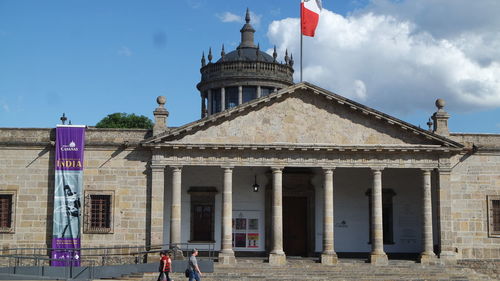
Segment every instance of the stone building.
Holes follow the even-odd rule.
[[[336,263],[338,254],[364,255],[374,264],[386,264],[389,255],[408,254],[418,255],[423,263],[437,261],[500,259],[500,135],[484,134],[450,133],[444,100],[437,101],[431,129],[425,130],[309,83],[293,83],[293,57],[286,54],[283,62],[261,51],[252,38],[254,31],[247,12],[246,23],[241,30],[242,40],[236,50],[226,54],[223,46],[220,59],[213,63],[212,52],[202,57],[201,82],[197,85],[201,98],[201,119],[177,128],[167,127],[168,113],[165,98],[158,97],[154,130],[100,129],[89,127],[86,133],[82,241],[82,247],[118,245],[140,245],[214,242],[221,263],[235,262],[235,253],[268,256],[271,264],[284,264],[288,256],[317,256],[326,264]],[[28,128],[0,128],[0,246],[4,248],[25,247],[51,247],[54,174],[54,129]]]

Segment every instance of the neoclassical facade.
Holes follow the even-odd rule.
[[[309,83],[292,83],[293,59],[286,54],[284,63],[261,51],[253,42],[253,31],[248,14],[242,31],[242,41],[236,50],[227,54],[222,49],[221,59],[213,63],[210,50],[208,62],[202,57],[202,79],[198,86],[201,98],[201,119],[174,129],[168,126],[168,105],[163,97],[157,98],[158,106],[154,111],[155,123],[153,130],[99,129],[89,127],[86,132],[82,240],[82,247],[118,245],[149,245],[189,243],[202,246],[214,242],[220,263],[236,263],[235,254],[268,256],[270,264],[285,264],[288,256],[318,257],[324,264],[335,264],[338,256],[363,255],[373,264],[384,265],[391,256],[413,254],[423,263],[500,259],[500,135],[484,134],[449,133],[444,101],[439,100],[428,131]],[[18,128],[0,128],[0,248],[51,246],[54,175],[54,129]]]

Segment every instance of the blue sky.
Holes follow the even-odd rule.
[[[54,127],[64,111],[73,124],[94,125],[108,114],[118,112],[134,113],[151,117],[157,95],[166,95],[170,126],[178,126],[198,119],[200,115],[200,98],[195,85],[200,81],[200,54],[211,46],[217,60],[223,43],[227,53],[236,47],[240,39],[241,21],[247,6],[252,12],[257,41],[265,51],[276,44],[281,53],[289,48],[298,62],[298,31],[299,1],[192,0],[108,1],[48,1],[0,0],[0,127]],[[305,80],[424,128],[428,117],[435,111],[434,100],[439,97],[446,98],[451,131],[463,132],[500,133],[500,87],[499,76],[500,52],[496,51],[500,45],[500,24],[487,11],[497,4],[487,0],[478,0],[473,10],[466,1],[436,1],[453,6],[440,14],[438,4],[430,0],[412,0],[418,7],[407,1],[378,0],[374,1],[335,1],[323,0],[324,9],[316,37],[305,40]],[[460,19],[465,12],[469,13],[468,23]]]

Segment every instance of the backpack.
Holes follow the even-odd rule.
[[[188,268],[185,270],[185,277],[189,277],[190,275],[191,270]]]

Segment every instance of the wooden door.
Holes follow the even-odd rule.
[[[307,256],[307,197],[283,197],[283,223],[284,251],[287,256]]]

